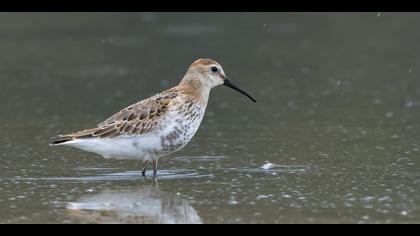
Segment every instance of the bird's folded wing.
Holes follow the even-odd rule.
[[[60,138],[73,138],[71,139],[96,137],[103,138],[108,138],[121,135],[143,135],[151,132],[159,125],[159,121],[168,111],[170,102],[178,95],[175,93],[170,92],[159,94],[125,108],[98,125],[96,128],[85,130],[74,133],[57,136]]]

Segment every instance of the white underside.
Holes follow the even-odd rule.
[[[146,136],[121,136],[113,138],[100,138],[78,139],[67,142],[63,145],[74,147],[86,151],[96,153],[101,155],[105,158],[126,159],[152,160],[150,159],[154,158],[150,155],[149,150],[159,148],[161,140],[159,136],[155,135],[148,135]]]

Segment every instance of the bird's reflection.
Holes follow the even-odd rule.
[[[79,201],[67,204],[67,210],[71,217],[85,222],[94,223],[154,223],[169,224],[173,223],[190,224],[198,224],[203,223],[194,208],[185,200],[174,194],[160,191],[156,186],[144,186],[133,189],[117,190],[106,190],[96,195],[79,199]]]

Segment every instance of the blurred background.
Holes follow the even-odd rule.
[[[420,223],[420,165],[419,160],[420,76],[420,14],[416,13],[370,13],[0,13],[0,175],[0,223],[307,223]],[[256,104],[228,88],[213,89],[202,125],[191,143],[181,151],[161,161],[158,182],[140,177],[140,162],[107,160],[99,156],[69,148],[53,148],[48,146],[49,138],[54,135],[92,127],[126,106],[155,94],[178,83],[191,63],[198,58],[212,58],[220,63],[229,77],[258,100]]]

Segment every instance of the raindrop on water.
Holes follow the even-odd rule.
[[[231,196],[229,201],[228,202],[229,205],[235,205],[239,203],[238,200],[237,202],[234,196]]]

